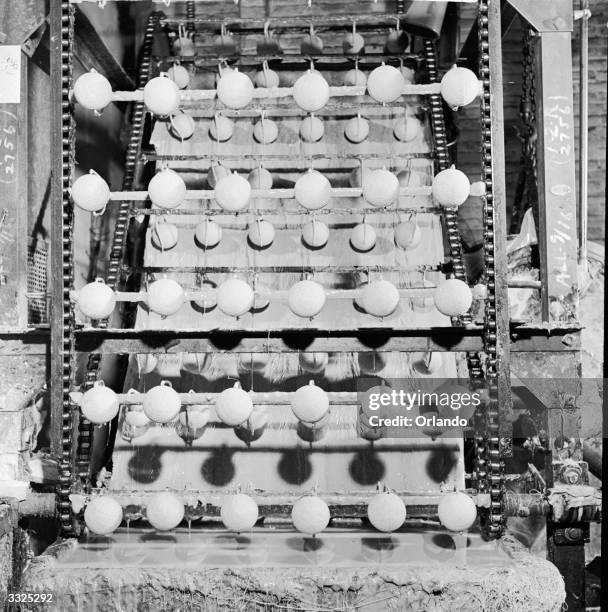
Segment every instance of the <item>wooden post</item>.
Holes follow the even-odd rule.
[[[2,59],[0,66],[0,99],[0,328],[12,331],[23,330],[27,327],[27,273],[28,183],[27,77],[28,57],[23,53],[21,46],[38,22],[37,6],[31,2],[5,7],[0,18],[0,55]]]
[[[51,453],[54,458],[61,459],[63,433],[62,429],[63,397],[64,313],[63,296],[63,236],[65,223],[63,213],[63,186],[64,176],[62,130],[62,9],[60,1],[51,2],[50,15],[51,37],[50,41],[51,67],[51,154],[51,240],[49,289],[51,297],[50,304],[51,351],[50,368],[51,412]]]

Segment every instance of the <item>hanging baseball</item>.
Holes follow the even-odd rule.
[[[224,423],[232,427],[239,425],[247,420],[250,416],[253,410],[253,404],[250,395],[242,389],[238,381],[233,387],[223,390],[218,396],[216,400],[216,412],[219,419]]]
[[[149,111],[153,114],[159,116],[167,116],[176,113],[179,107],[180,101],[180,95],[178,85],[165,74],[161,75],[152,79],[145,85],[143,92],[143,97],[144,103]]]
[[[384,280],[376,280],[365,285],[362,291],[361,299],[360,303],[367,312],[372,315],[380,318],[388,316],[396,310],[400,301],[400,296],[396,287],[388,281]]]
[[[350,236],[350,243],[353,248],[358,251],[365,252],[369,251],[374,248],[376,241],[376,233],[373,227],[369,224],[364,222],[357,225],[352,229]]]
[[[468,285],[464,281],[453,278],[442,281],[435,291],[434,296],[435,307],[443,314],[450,317],[463,315],[468,312],[472,304],[472,293]]]
[[[324,223],[315,219],[314,218],[302,227],[302,239],[306,246],[313,248],[321,248],[326,245],[329,239],[329,227]]]
[[[220,225],[208,218],[197,225],[195,229],[195,237],[197,241],[203,248],[208,249],[217,246],[221,240],[222,236],[222,229]]]
[[[316,282],[311,280],[302,280],[291,287],[288,296],[288,304],[291,311],[295,314],[303,318],[311,318],[320,313],[324,306],[326,301],[326,296],[323,286]]]
[[[248,233],[248,238],[252,245],[258,248],[266,248],[270,246],[274,240],[275,234],[274,226],[270,222],[260,219],[258,219],[251,224]]]
[[[87,109],[100,112],[112,102],[113,93],[111,85],[107,78],[92,68],[90,71],[82,75],[75,81],[73,90],[74,96],[77,102]]]
[[[466,68],[454,65],[442,78],[440,88],[441,94],[445,101],[452,109],[456,110],[461,107],[466,106],[475,100],[479,95],[481,91],[481,83],[475,74],[470,70]]]
[[[262,118],[254,125],[253,134],[256,141],[262,144],[270,144],[276,141],[278,137],[278,126],[276,122],[266,118]]]
[[[123,512],[122,507],[118,501],[108,495],[100,495],[90,500],[85,508],[84,515],[84,520],[87,527],[92,533],[99,535],[108,535],[116,530],[121,524],[123,517]]]
[[[392,532],[400,528],[406,520],[406,508],[402,499],[393,493],[389,492],[384,492],[376,495],[369,501],[367,512],[368,518],[371,524],[378,530],[384,532]]]
[[[292,508],[291,517],[294,527],[301,532],[313,536],[321,532],[327,528],[331,517],[329,508],[325,501],[315,495],[307,495],[296,501]]]
[[[245,178],[234,172],[228,176],[221,178],[216,185],[214,195],[216,201],[221,208],[230,212],[237,212],[242,210],[248,206],[251,194],[251,186]]]
[[[295,184],[294,191],[295,198],[300,205],[309,210],[318,210],[328,205],[331,195],[331,186],[329,180],[319,172],[310,168],[308,171],[299,177]]]
[[[398,178],[395,174],[385,169],[377,169],[366,173],[363,177],[362,194],[364,199],[373,207],[383,208],[389,206],[398,199],[400,186]]]
[[[313,115],[309,115],[301,121],[299,131],[300,137],[304,142],[311,143],[318,142],[324,135],[324,124],[322,120]]]
[[[351,142],[357,144],[363,142],[368,137],[370,130],[369,120],[362,118],[359,113],[357,116],[352,118],[346,123],[344,132],[347,139]]]
[[[111,389],[105,386],[103,381],[97,381],[94,386],[85,392],[80,401],[80,408],[84,417],[94,424],[102,424],[110,422],[118,413],[119,409],[119,402],[116,393]]]
[[[461,171],[456,169],[454,165],[451,168],[441,171],[434,177],[432,185],[432,193],[434,198],[441,206],[448,207],[459,207],[467,200],[470,194],[471,186],[468,177]]]
[[[235,128],[234,123],[231,119],[220,114],[216,114],[212,120],[209,127],[209,134],[212,139],[218,142],[225,142],[232,138]]]
[[[149,523],[155,528],[160,531],[167,531],[173,529],[179,525],[184,518],[185,510],[183,502],[177,495],[167,492],[159,492],[149,498],[146,508],[146,516]]]
[[[96,281],[87,284],[78,291],[77,303],[80,310],[85,316],[95,320],[107,319],[112,313],[116,304],[116,296],[112,288],[104,283],[102,279],[96,279]]]
[[[148,286],[147,293],[147,300],[150,310],[162,316],[168,316],[176,313],[182,306],[185,301],[185,294],[183,289],[174,279],[163,278],[153,282]]]
[[[143,411],[147,418],[156,423],[167,423],[174,420],[178,415],[181,409],[181,400],[179,395],[172,387],[168,381],[162,381],[161,384],[151,388],[145,393],[143,403]]]
[[[247,179],[250,184],[252,189],[261,190],[267,190],[272,189],[274,181],[271,173],[267,169],[259,167],[252,170],[249,174]]]
[[[399,223],[394,230],[394,239],[396,246],[405,250],[411,250],[417,247],[421,242],[422,238],[422,234],[419,226],[415,220],[410,220]]]
[[[257,503],[248,495],[241,493],[237,493],[225,496],[220,511],[220,517],[225,527],[230,530],[239,533],[251,530],[254,526],[258,519],[259,513]]]
[[[440,522],[450,531],[461,532],[470,529],[474,523],[477,517],[477,509],[475,503],[466,493],[458,491],[453,491],[444,494],[441,499],[438,505],[438,514]]]
[[[154,225],[151,232],[151,240],[153,245],[162,251],[170,250],[177,244],[178,238],[178,229],[174,224],[164,221],[157,221]]]
[[[185,199],[187,192],[187,188],[181,176],[169,168],[165,168],[156,174],[151,180],[148,186],[148,194],[152,204],[164,209],[174,209],[181,205]]]
[[[405,82],[403,75],[397,68],[383,64],[371,72],[367,80],[367,90],[369,95],[378,102],[383,103],[390,103],[395,101],[402,95]]]
[[[185,89],[189,85],[190,81],[190,73],[185,67],[180,64],[175,64],[171,66],[167,72],[169,78],[175,82],[179,89]]]
[[[344,80],[343,82],[345,86],[349,86],[366,87],[367,83],[367,77],[364,72],[357,68],[353,68],[345,73]]]
[[[301,386],[293,395],[291,401],[291,408],[296,417],[301,421],[307,423],[315,423],[324,418],[329,411],[329,399],[327,393],[319,387],[311,380],[308,385]]]
[[[253,289],[245,282],[239,279],[229,279],[221,284],[218,289],[217,296],[217,302],[219,309],[227,315],[237,317],[241,316],[250,310],[254,303],[255,295]]]
[[[250,78],[245,74],[235,69],[234,70],[223,72],[217,84],[217,94],[218,98],[223,104],[229,108],[238,110],[247,106],[253,98],[254,90],[254,86]]]
[[[88,174],[85,174],[75,180],[71,188],[71,193],[72,199],[75,205],[82,209],[93,212],[103,211],[110,199],[111,194],[110,189],[106,181],[98,174],[94,170],[90,170]]]
[[[330,97],[330,89],[328,84],[324,77],[318,72],[313,72],[309,71],[297,79],[293,88],[293,96],[296,103],[302,110],[309,112],[314,112],[318,111],[326,105]]]

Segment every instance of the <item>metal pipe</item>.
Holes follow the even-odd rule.
[[[589,29],[588,20],[590,15],[589,6],[589,0],[581,0],[580,4],[582,13],[580,31],[581,42],[580,63],[580,118],[579,123],[580,131],[579,135],[580,149],[579,180],[579,265],[583,265],[583,276],[587,276],[587,244],[588,222],[587,218],[588,212],[588,130],[589,126],[588,117],[588,101],[589,83],[588,66],[589,62],[588,47]]]
[[[505,495],[504,515],[518,517],[547,516],[551,514],[551,506],[544,494],[509,493]],[[368,499],[374,494],[365,492],[355,493],[329,493],[322,495],[332,508],[333,516],[349,516],[354,517],[365,516]],[[410,516],[429,518],[436,518],[436,505],[441,497],[440,492],[401,492],[396,492],[404,499]],[[39,494],[31,494],[18,504],[19,517],[56,517],[56,495],[51,493]],[[296,494],[270,495],[253,491],[253,496],[259,505],[263,515],[270,517],[288,515]],[[145,504],[146,500],[155,491],[141,491],[136,493],[117,490],[108,490],[105,494],[115,496],[120,503]],[[219,503],[223,494],[212,492],[200,492],[208,502],[206,513],[209,517],[219,512]],[[198,491],[182,492],[185,498],[197,499],[200,495]],[[597,505],[593,521],[600,516],[601,508]],[[592,506],[588,511],[592,514]]]
[[[53,493],[29,493],[25,500],[20,501],[18,507],[19,515],[23,517],[54,517],[56,513],[56,495]]]

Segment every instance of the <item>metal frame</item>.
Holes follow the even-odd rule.
[[[580,328],[577,315],[578,275],[577,207],[575,178],[573,86],[571,36],[573,21],[572,1],[568,0],[509,0],[502,4],[511,21],[518,12],[535,29],[537,90],[536,100],[538,135],[537,157],[539,237],[542,320],[547,329],[558,330]],[[556,525],[549,516],[547,523],[548,556],[561,572],[566,584],[568,610],[585,610],[584,582],[585,574],[584,542],[588,535],[588,522],[567,522]],[[545,430],[550,441],[559,440],[565,418],[574,428],[578,416],[577,391],[566,379],[576,371],[580,360],[576,352],[556,353],[551,346],[545,346],[532,356],[528,364],[530,372],[538,372],[560,397],[572,397],[572,405],[564,416],[563,411],[546,410],[539,425]],[[572,484],[555,465],[562,457],[561,448],[552,444],[545,463],[546,486],[550,487],[560,482]],[[573,456],[566,455],[574,466],[582,466],[582,444],[579,452],[574,439],[571,443]],[[546,392],[542,402],[549,406],[553,396]],[[497,1],[493,9],[500,11]]]
[[[515,18],[520,14],[537,32],[537,72],[540,76],[536,123],[543,128],[538,130],[539,222],[539,235],[543,237],[539,245],[541,260],[541,302],[543,323],[555,329],[577,326],[578,259],[574,140],[571,34],[573,30],[573,9],[571,0],[503,0],[490,3],[501,15],[502,26],[500,32],[504,36]],[[477,55],[477,27],[474,26],[460,53],[464,64],[474,69]],[[495,42],[501,38],[496,31]]]
[[[399,331],[387,330],[362,330],[334,333],[312,330],[276,334],[183,330],[177,333],[108,329],[80,329],[75,331],[76,350],[95,354],[169,352],[200,352],[224,350],[249,352],[286,351],[374,350],[381,351],[444,350],[478,352],[484,349],[484,331],[496,334],[495,351],[501,362],[497,370],[497,398],[500,438],[509,439],[510,388],[508,366],[510,352],[560,352],[569,359],[576,359],[572,352],[580,350],[576,312],[577,270],[576,192],[573,148],[563,145],[573,143],[572,72],[566,64],[571,55],[572,7],[569,0],[511,0],[503,3],[509,12],[502,24],[500,0],[488,0],[488,47],[480,51],[488,55],[489,69],[486,93],[491,120],[481,131],[491,144],[490,169],[493,235],[490,254],[498,271],[494,283],[496,326],[493,331],[477,327]],[[506,243],[506,204],[504,178],[504,152],[501,36],[518,11],[538,30],[539,90],[538,125],[544,127],[539,132],[539,191],[542,316],[546,329],[510,325],[507,305],[508,293]],[[62,207],[65,177],[63,165],[61,63],[61,9],[52,3],[51,23],[54,33],[52,41],[53,108],[55,127],[53,142],[53,251],[52,279],[63,279],[64,254],[61,248],[68,219]],[[63,402],[64,350],[64,289],[60,281],[53,284],[52,325],[50,335],[53,419],[54,454],[61,457]],[[580,575],[581,543],[566,542],[577,549],[573,552],[561,548],[575,564]],[[550,524],[553,555],[560,544],[562,533]],[[11,351],[23,341],[10,336],[0,348]],[[561,72],[549,74],[546,68],[554,65],[567,66]],[[553,561],[563,569],[572,565],[561,562],[557,553]]]
[[[301,351],[326,352],[335,347],[335,337],[340,337],[340,347],[344,350],[353,352],[371,350],[379,352],[402,351],[424,352],[437,351],[480,352],[483,348],[480,328],[438,328],[419,331],[418,335],[398,336],[394,334],[389,339],[378,330],[360,330],[339,336],[330,337],[327,331],[315,332],[308,329],[298,332],[269,334],[260,332],[246,334],[239,332],[231,334],[230,348],[221,349],[226,344],[228,336],[227,332],[193,330],[189,333],[178,333],[161,330],[140,332],[130,329],[101,330],[97,328],[84,328],[75,330],[76,347],[79,352],[106,355],[146,353],[179,352],[201,353],[228,350],[235,352],[296,352]],[[510,334],[510,349],[512,353],[533,352],[564,352],[581,351],[580,331],[575,329],[555,331],[512,324]],[[49,329],[33,329],[13,333],[0,331],[0,356],[41,355],[50,355]]]

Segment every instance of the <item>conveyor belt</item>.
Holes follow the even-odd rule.
[[[388,260],[385,250],[376,256],[352,254],[340,262],[340,258],[347,248],[347,231],[339,226],[344,221],[329,212],[328,222],[336,234],[336,249],[321,257],[303,259],[294,239],[296,235],[279,209],[276,215],[267,215],[287,238],[276,262],[271,253],[251,252],[237,246],[239,235],[242,244],[247,219],[218,218],[227,227],[225,244],[234,248],[215,252],[200,252],[195,256],[188,252],[158,253],[148,240],[142,265],[133,267],[125,258],[127,227],[132,216],[142,212],[141,204],[122,199],[112,244],[108,283],[113,288],[121,288],[121,272],[134,272],[144,283],[160,272],[176,275],[184,285],[198,286],[203,279],[217,282],[227,274],[219,271],[228,259],[237,267],[254,272],[256,282],[265,282],[260,270],[272,270],[273,276],[284,265],[277,288],[287,287],[302,276],[294,271],[323,266],[315,275],[330,285],[350,274],[339,267],[354,266],[347,282],[361,282],[360,268],[386,267],[383,275],[402,285],[441,278],[446,264],[457,278],[465,279],[455,210],[443,212],[442,219],[448,250],[443,254],[443,239],[436,210],[419,215],[426,249],[418,256],[407,253]],[[169,163],[179,169],[189,186],[197,187],[211,158],[223,159],[222,153],[227,151],[226,164],[244,171],[255,166],[243,156],[237,161],[240,138],[237,134],[231,150],[223,144],[214,145],[210,153],[201,153],[200,143],[179,147],[159,132],[167,127],[158,121],[152,141],[156,148],[155,154],[141,148],[145,113],[141,101],[134,104],[123,191],[133,190],[136,171],[149,161]],[[496,379],[496,305],[493,290],[494,267],[493,246],[492,169],[487,160],[491,153],[489,93],[487,54],[482,52],[481,77],[485,85],[482,108],[483,166],[487,192],[485,203],[486,270],[488,290],[486,305],[486,362],[477,355],[469,355],[468,364],[471,377]],[[267,311],[229,322],[218,313],[205,313],[204,317],[188,307],[173,317],[161,318],[140,308],[135,323],[136,328],[189,329],[193,324],[210,329],[303,329],[311,326],[273,303]],[[496,537],[502,530],[502,467],[498,442],[498,409],[495,392],[487,415],[477,421],[476,449],[477,455],[476,483],[480,490],[488,490],[492,500],[489,534]],[[63,530],[67,533],[79,532],[71,514],[68,494],[75,490],[89,491],[90,426],[83,421],[75,432],[70,426],[73,404],[66,401],[64,449],[74,460],[62,465],[62,483],[59,499]],[[425,150],[408,143],[397,150],[377,150],[372,162],[395,164],[394,159],[406,160],[408,164],[418,163],[428,178],[433,167],[429,157],[433,158],[435,172],[449,167],[449,159],[441,96],[431,95],[418,104],[419,110],[429,109],[432,145]],[[314,322],[320,328],[339,328],[387,327],[386,321],[371,321],[355,309],[347,312],[336,304]],[[444,316],[402,306],[388,323],[392,327],[415,329],[451,324]],[[152,75],[150,60],[153,33],[162,16],[156,13],[151,16],[146,33],[139,83],[140,89]],[[72,332],[76,322],[71,307],[66,312],[66,344],[70,358],[66,365],[65,398],[74,385]],[[435,43],[425,41],[422,56],[429,82],[438,80]],[[180,239],[193,244],[190,225],[196,220],[183,215],[163,213],[168,221],[180,224]],[[336,158],[335,170],[341,171],[369,155],[368,149],[361,144],[342,165]],[[142,389],[153,383],[154,378],[140,376],[134,359],[127,380]],[[100,358],[93,355],[88,364],[86,384],[91,385],[99,376]],[[293,181],[298,172],[273,167],[273,171],[284,181]],[[390,242],[390,232],[382,233],[381,213],[375,213],[381,244]],[[311,144],[298,154],[312,159],[324,153]],[[487,22],[487,3],[480,2],[480,26]],[[481,51],[487,49],[487,28],[480,27]],[[71,288],[71,261],[66,260],[65,286]],[[299,158],[293,151],[278,149],[277,157]],[[235,366],[224,366],[218,380],[231,376]],[[442,370],[443,375],[453,374],[457,363],[453,361]],[[357,211],[360,201],[351,200],[352,216],[360,221]],[[451,322],[456,326],[470,323],[469,316]],[[188,19],[194,24],[192,3],[188,3]],[[70,137],[73,129],[66,117],[65,134]],[[65,31],[67,47],[71,46],[71,29]],[[66,235],[64,247],[71,251],[71,236]],[[324,151],[328,157],[339,157],[339,151]],[[125,465],[120,458],[114,479]],[[252,153],[265,154],[272,144]],[[168,433],[157,427],[156,434],[167,437]],[[341,180],[326,170],[333,182]],[[115,482],[119,487],[129,484],[124,480]],[[66,71],[66,84],[69,91],[70,77]],[[70,13],[69,3],[65,2],[65,14]],[[293,129],[287,118],[284,129]],[[335,129],[339,132],[342,128],[337,120]],[[385,135],[378,142],[387,142]],[[71,146],[67,138],[66,151]],[[193,485],[191,481],[179,485]]]

